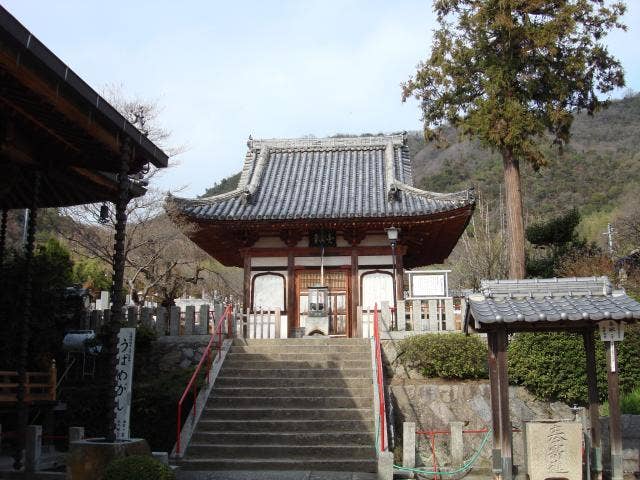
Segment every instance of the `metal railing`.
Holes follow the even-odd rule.
[[[223,335],[232,336],[232,327],[233,305],[228,305],[215,327],[214,332],[211,337],[194,372],[191,377],[178,403],[177,410],[176,454],[179,455],[181,451],[182,412],[183,405],[190,391],[193,396],[193,403],[192,407],[193,413],[193,423],[196,419],[198,387],[197,382],[198,377],[202,370],[204,365],[206,365],[205,378],[205,382],[209,383],[209,375],[214,359],[212,356],[212,350],[214,347],[217,351],[218,358],[220,358],[223,340]],[[227,327],[227,331],[223,333],[223,327],[226,321]]]
[[[378,436],[380,440],[379,443],[380,452],[383,452],[387,450],[386,434],[386,413],[382,364],[380,339],[379,316],[378,314],[377,303],[374,308],[373,318],[374,338],[375,351],[376,373],[379,407],[379,427]]]

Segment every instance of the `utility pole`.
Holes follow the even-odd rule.
[[[610,222],[607,225],[607,230],[604,232],[602,234],[608,237],[608,247],[610,256],[613,257],[613,236],[614,230]]]

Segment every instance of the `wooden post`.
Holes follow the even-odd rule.
[[[287,312],[288,328],[289,332],[288,337],[292,337],[295,329],[299,328],[299,318],[295,311],[296,302],[295,293],[295,259],[292,251],[288,253],[287,270]]]
[[[276,339],[282,338],[281,337],[281,312],[279,307],[276,307],[274,314],[275,318],[275,322],[274,335]]]
[[[251,309],[251,257],[249,252],[246,249],[243,254],[244,254],[244,273],[243,296],[243,306],[244,310]]]
[[[501,461],[500,410],[500,401],[499,397],[500,393],[497,363],[497,354],[498,348],[496,340],[496,332],[487,332],[488,350],[488,368],[490,383],[490,392],[492,423],[492,438],[493,442],[492,453],[492,470],[496,478],[502,469]]]
[[[348,334],[349,337],[359,337],[358,333],[361,329],[358,324],[359,320],[358,313],[358,307],[360,304],[360,294],[358,268],[358,256],[357,252],[354,248],[351,253],[351,295],[350,302],[351,310],[350,314],[351,318],[350,327]]]
[[[611,480],[623,480],[623,458],[622,445],[621,422],[621,414],[619,398],[619,380],[617,360],[616,346],[615,342],[605,342],[608,372],[608,390],[609,412],[609,426],[611,461]]]
[[[508,338],[506,330],[503,326],[497,332],[497,364],[499,384],[500,408],[501,466],[501,480],[511,480],[513,476],[512,441],[512,431],[510,419],[509,404],[509,392],[507,364],[507,354]]]
[[[35,171],[33,175],[33,191],[28,215],[26,233],[26,242],[24,248],[23,307],[23,316],[18,334],[19,346],[17,361],[18,382],[16,395],[17,399],[17,439],[13,465],[15,470],[20,470],[23,464],[23,452],[25,445],[29,415],[29,406],[26,400],[28,377],[26,370],[29,356],[29,344],[31,336],[31,325],[33,318],[32,300],[33,276],[33,261],[35,245],[35,238],[41,177],[40,171]]]
[[[56,400],[57,371],[56,362],[54,358],[51,363],[49,380],[50,390],[49,400],[54,401]]]
[[[583,341],[585,349],[586,359],[586,367],[589,403],[590,434],[591,444],[590,456],[591,462],[590,468],[592,473],[592,480],[602,480],[602,463],[601,432],[599,418],[599,404],[597,382],[596,365],[595,346],[593,337],[594,333],[591,329],[583,331]]]

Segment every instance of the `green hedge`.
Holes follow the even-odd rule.
[[[418,370],[426,377],[439,377],[449,379],[470,379],[487,378],[487,371],[486,364],[487,352],[486,341],[477,336],[467,336],[461,333],[426,334],[409,337],[400,342],[398,348],[398,359],[404,365]]]
[[[559,400],[569,404],[586,405],[588,397],[586,378],[586,360],[583,343],[582,335],[565,333],[521,333],[513,336],[510,342],[508,354],[509,364],[509,376],[512,383],[523,385],[537,397],[542,399]],[[618,357],[620,381],[620,389],[623,394],[628,393],[640,387],[640,325],[626,326],[625,339],[618,344]],[[595,334],[597,373],[600,400],[605,401],[607,397],[607,375],[604,345]]]
[[[104,480],[175,480],[175,475],[171,469],[157,460],[149,456],[138,455],[134,455],[112,461],[106,468],[104,476]]]

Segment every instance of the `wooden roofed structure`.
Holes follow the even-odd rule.
[[[382,135],[378,136],[255,140],[250,138],[238,187],[231,192],[204,198],[189,199],[168,197],[167,211],[196,226],[187,233],[193,241],[224,265],[245,267],[244,305],[251,310],[261,307],[278,307],[287,314],[290,333],[303,326],[307,315],[307,290],[311,284],[321,282],[323,268],[328,270],[333,309],[336,316],[331,334],[353,336],[361,335],[356,319],[357,306],[369,307],[369,292],[382,289],[390,302],[403,298],[403,269],[442,262],[450,253],[471,217],[475,203],[472,189],[446,195],[415,188],[406,135]],[[393,226],[401,231],[393,257],[385,230]],[[281,281],[272,276],[270,282],[281,286],[263,292],[261,285],[265,275],[281,276]],[[317,240],[321,236],[331,240],[320,245]]]
[[[640,320],[640,303],[626,295],[624,290],[615,290],[607,277],[564,278],[513,280],[486,280],[481,282],[480,292],[467,296],[468,306],[465,321],[465,329],[487,334],[489,349],[488,356],[489,376],[491,384],[491,398],[494,448],[493,453],[493,470],[504,480],[513,479],[512,438],[512,427],[510,422],[507,362],[508,335],[519,332],[571,332],[582,334],[586,356],[586,366],[589,402],[590,434],[591,449],[589,455],[592,478],[602,478],[602,456],[594,333],[599,329],[600,322],[613,322],[615,326]],[[610,418],[611,478],[621,480],[623,471],[619,385],[615,341],[607,341],[608,386]]]
[[[141,133],[55,55],[4,8],[0,6],[0,172],[0,208],[2,215],[0,230],[0,270],[3,268],[8,210],[29,208],[26,233],[24,286],[21,325],[13,340],[21,346],[18,361],[18,432],[14,466],[16,470],[21,469],[27,421],[29,417],[26,385],[30,330],[33,321],[31,307],[32,262],[38,213],[38,209],[109,201],[114,203],[116,215],[112,296],[112,312],[107,353],[115,359],[117,334],[122,317],[125,227],[127,219],[126,206],[131,198],[145,194],[144,176],[151,165],[160,168],[167,166],[168,156]],[[106,399],[109,412],[105,422],[107,440],[114,437],[115,374],[116,362],[111,362],[110,378],[104,380],[111,385],[111,394]]]

